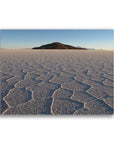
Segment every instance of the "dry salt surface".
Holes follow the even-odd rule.
[[[108,51],[84,50],[80,51],[70,50],[0,50],[1,66],[1,113],[4,114],[53,114],[51,115],[68,114],[74,115],[81,114],[113,114],[113,51]]]

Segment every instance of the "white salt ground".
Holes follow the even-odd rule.
[[[77,50],[0,50],[1,64],[1,106],[2,104],[1,111],[2,114],[51,114],[55,115],[60,114],[112,114],[113,112],[113,51],[107,51],[85,50],[81,51]]]

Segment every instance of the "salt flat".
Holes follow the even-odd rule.
[[[50,114],[54,115],[63,114],[70,114],[74,115],[81,114],[113,114],[113,51],[84,50],[78,51],[80,50],[0,50],[1,66],[1,113],[4,114]]]

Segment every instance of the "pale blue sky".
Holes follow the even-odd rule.
[[[60,42],[65,44],[69,44],[69,45],[85,47],[89,49],[89,48],[100,49],[113,49],[114,43],[113,34],[113,30],[1,30],[1,48],[6,49],[19,49],[30,48],[54,42]]]

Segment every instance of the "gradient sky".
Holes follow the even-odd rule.
[[[76,46],[87,47],[85,48],[103,49],[112,50],[114,45],[113,34],[113,30],[26,30],[22,29],[24,30],[1,30],[1,48],[6,49],[19,49],[30,48],[54,42],[60,42],[62,43],[71,45]]]

